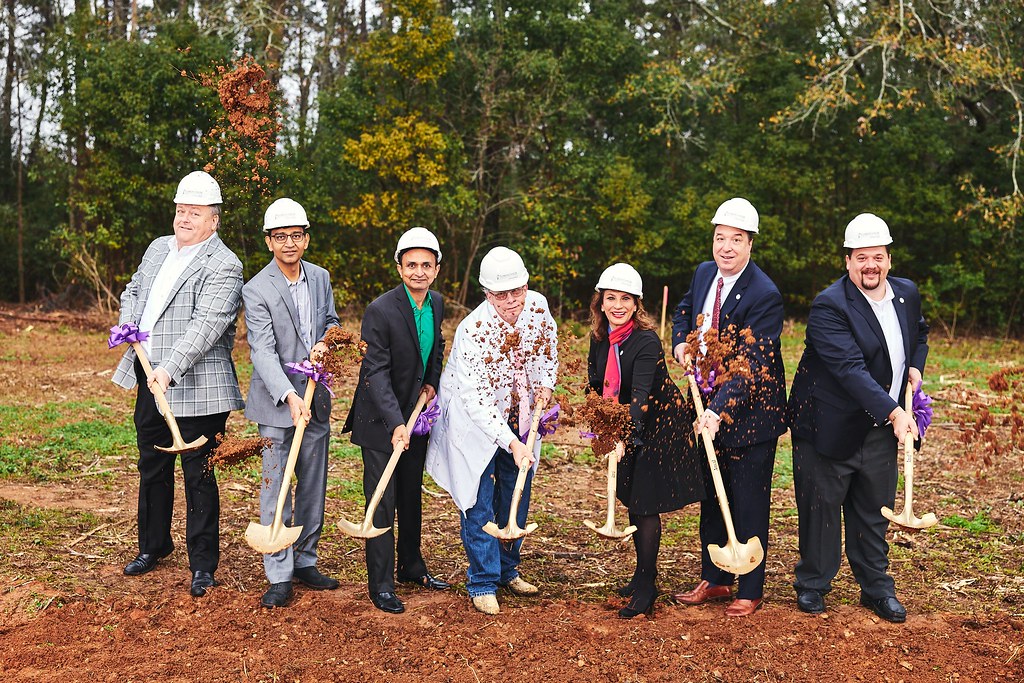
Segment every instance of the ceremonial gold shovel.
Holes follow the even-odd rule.
[[[724,548],[715,544],[709,544],[707,549],[711,561],[719,568],[734,574],[741,575],[752,571],[764,560],[764,552],[760,539],[755,536],[744,543],[739,543],[735,533],[729,505],[710,434],[705,428],[701,434],[704,444],[710,469],[728,537],[727,543]],[[692,373],[688,378],[698,417],[704,412],[699,389]]]
[[[400,446],[395,448],[380,478],[367,506],[362,524],[357,525],[343,518],[337,523],[342,532],[350,536],[362,538],[374,538],[387,532],[390,528],[378,528],[373,525],[373,517],[376,510],[397,465],[399,460],[405,449]],[[411,438],[416,421],[426,402],[426,394],[422,392],[406,425],[407,432]]]
[[[636,532],[637,528],[631,524],[621,531],[616,530],[614,522],[615,497],[617,478],[617,465],[625,446],[621,441],[616,444],[615,450],[607,454],[608,460],[607,487],[607,513],[605,525],[600,527],[589,520],[584,520],[585,525],[600,535],[610,539],[627,538]]]
[[[537,523],[528,523],[525,528],[520,528],[516,520],[519,505],[525,486],[527,474],[532,464],[525,459],[520,466],[511,501],[508,524],[503,528],[499,528],[495,522],[491,521],[483,526],[483,531],[496,538],[506,541],[521,538],[539,528]],[[533,414],[530,432],[526,444],[527,450],[532,454],[544,408],[544,406],[538,402]]]
[[[895,515],[893,510],[885,506],[881,508],[881,514],[890,521],[910,529],[925,529],[937,524],[938,520],[934,513],[927,513],[921,518],[915,517],[913,511],[913,480],[914,436],[909,433],[904,436],[904,463],[905,501],[903,510],[900,515]],[[913,417],[913,390],[909,381],[906,393],[906,412]]]
[[[245,533],[245,539],[252,548],[264,554],[275,553],[292,545],[302,532],[303,526],[285,527],[283,521],[283,512],[287,496],[291,487],[291,480],[293,475],[306,425],[303,420],[295,428],[282,481],[274,518],[271,525],[263,525],[250,521]],[[316,383],[311,377],[307,382],[304,398],[306,408],[308,411],[312,403]]]
[[[209,441],[205,435],[201,435],[193,441],[188,443],[184,441],[176,421],[173,415],[163,390],[159,383],[155,383],[154,396],[172,435],[172,443],[171,447],[153,446],[156,450],[168,453],[180,454],[197,450]],[[132,346],[136,352],[138,358],[148,380],[152,379],[153,369],[145,351],[140,342],[132,342]]]

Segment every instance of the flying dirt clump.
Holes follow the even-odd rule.
[[[249,459],[262,455],[263,451],[272,446],[272,442],[269,438],[261,437],[240,438],[236,437],[230,437],[222,433],[216,436],[216,446],[208,461],[208,469],[220,468],[237,465]]]

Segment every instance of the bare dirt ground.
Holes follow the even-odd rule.
[[[220,586],[203,599],[189,597],[181,488],[174,530],[177,550],[152,573],[134,579],[120,570],[136,551],[134,446],[131,441],[72,456],[56,468],[57,449],[45,435],[52,424],[90,421],[130,424],[132,397],[108,382],[119,352],[105,349],[107,318],[2,309],[0,315],[0,405],[5,414],[51,406],[51,424],[20,422],[0,435],[0,448],[39,449],[37,473],[0,476],[0,671],[13,681],[490,681],[502,679],[569,681],[1024,681],[1024,453],[997,418],[975,429],[976,403],[996,398],[985,386],[936,385],[936,420],[917,465],[915,511],[935,511],[941,519],[985,520],[975,531],[945,524],[919,534],[891,531],[891,557],[899,595],[911,614],[904,625],[890,625],[857,604],[858,591],[845,563],[822,617],[798,612],[790,585],[796,556],[796,515],[785,467],[777,472],[765,607],[747,619],[726,619],[723,602],[692,608],[673,604],[667,594],[695,583],[699,572],[696,505],[664,517],[665,535],[659,566],[663,596],[652,619],[617,620],[622,600],[612,593],[633,571],[633,548],[597,538],[581,521],[603,519],[604,468],[583,456],[572,434],[553,437],[564,444],[541,462],[530,517],[541,526],[524,544],[523,575],[543,588],[535,600],[501,595],[502,614],[490,618],[473,611],[464,592],[465,561],[458,535],[458,514],[448,497],[425,495],[424,545],[430,569],[457,586],[444,594],[400,586],[408,611],[395,617],[375,610],[366,598],[362,543],[339,534],[338,518],[361,519],[360,460],[350,454],[333,457],[320,569],[343,580],[341,590],[320,594],[299,588],[288,609],[269,611],[257,605],[265,586],[260,557],[243,540],[245,525],[257,517],[258,474],[242,466],[219,474],[222,498]],[[348,445],[339,430],[348,406],[342,398],[334,408],[334,442]],[[235,414],[228,430],[241,431],[246,421]],[[789,461],[787,444],[781,444],[779,460]],[[236,358],[244,361],[247,351],[240,342]]]

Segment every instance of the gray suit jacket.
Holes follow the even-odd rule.
[[[247,400],[246,417],[260,424],[283,428],[292,427],[292,422],[287,404],[280,400],[289,389],[294,389],[301,399],[304,394],[307,380],[303,375],[288,373],[284,363],[302,361],[310,354],[300,338],[298,314],[289,292],[287,280],[274,260],[243,286],[242,292],[253,373]],[[314,343],[323,339],[325,331],[339,324],[329,272],[320,267],[302,260],[310,295]],[[318,384],[314,402],[314,417],[325,422],[330,416],[331,405],[328,391]]]
[[[154,368],[163,367],[170,375],[171,383],[166,396],[172,411],[178,418],[217,414],[244,407],[231,355],[242,288],[242,265],[235,255],[215,232],[174,284],[151,334],[151,362]],[[140,322],[154,280],[170,249],[172,236],[161,236],[150,244],[139,267],[121,295],[119,324]],[[111,381],[129,390],[136,385],[135,350],[128,345]]]

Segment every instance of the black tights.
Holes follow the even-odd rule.
[[[660,515],[636,515],[630,511],[629,516],[630,524],[636,526],[637,530],[632,534],[637,556],[636,567],[632,580],[623,592],[627,595],[632,594],[634,603],[647,604],[651,602],[656,595],[657,560],[661,537],[661,526]]]

